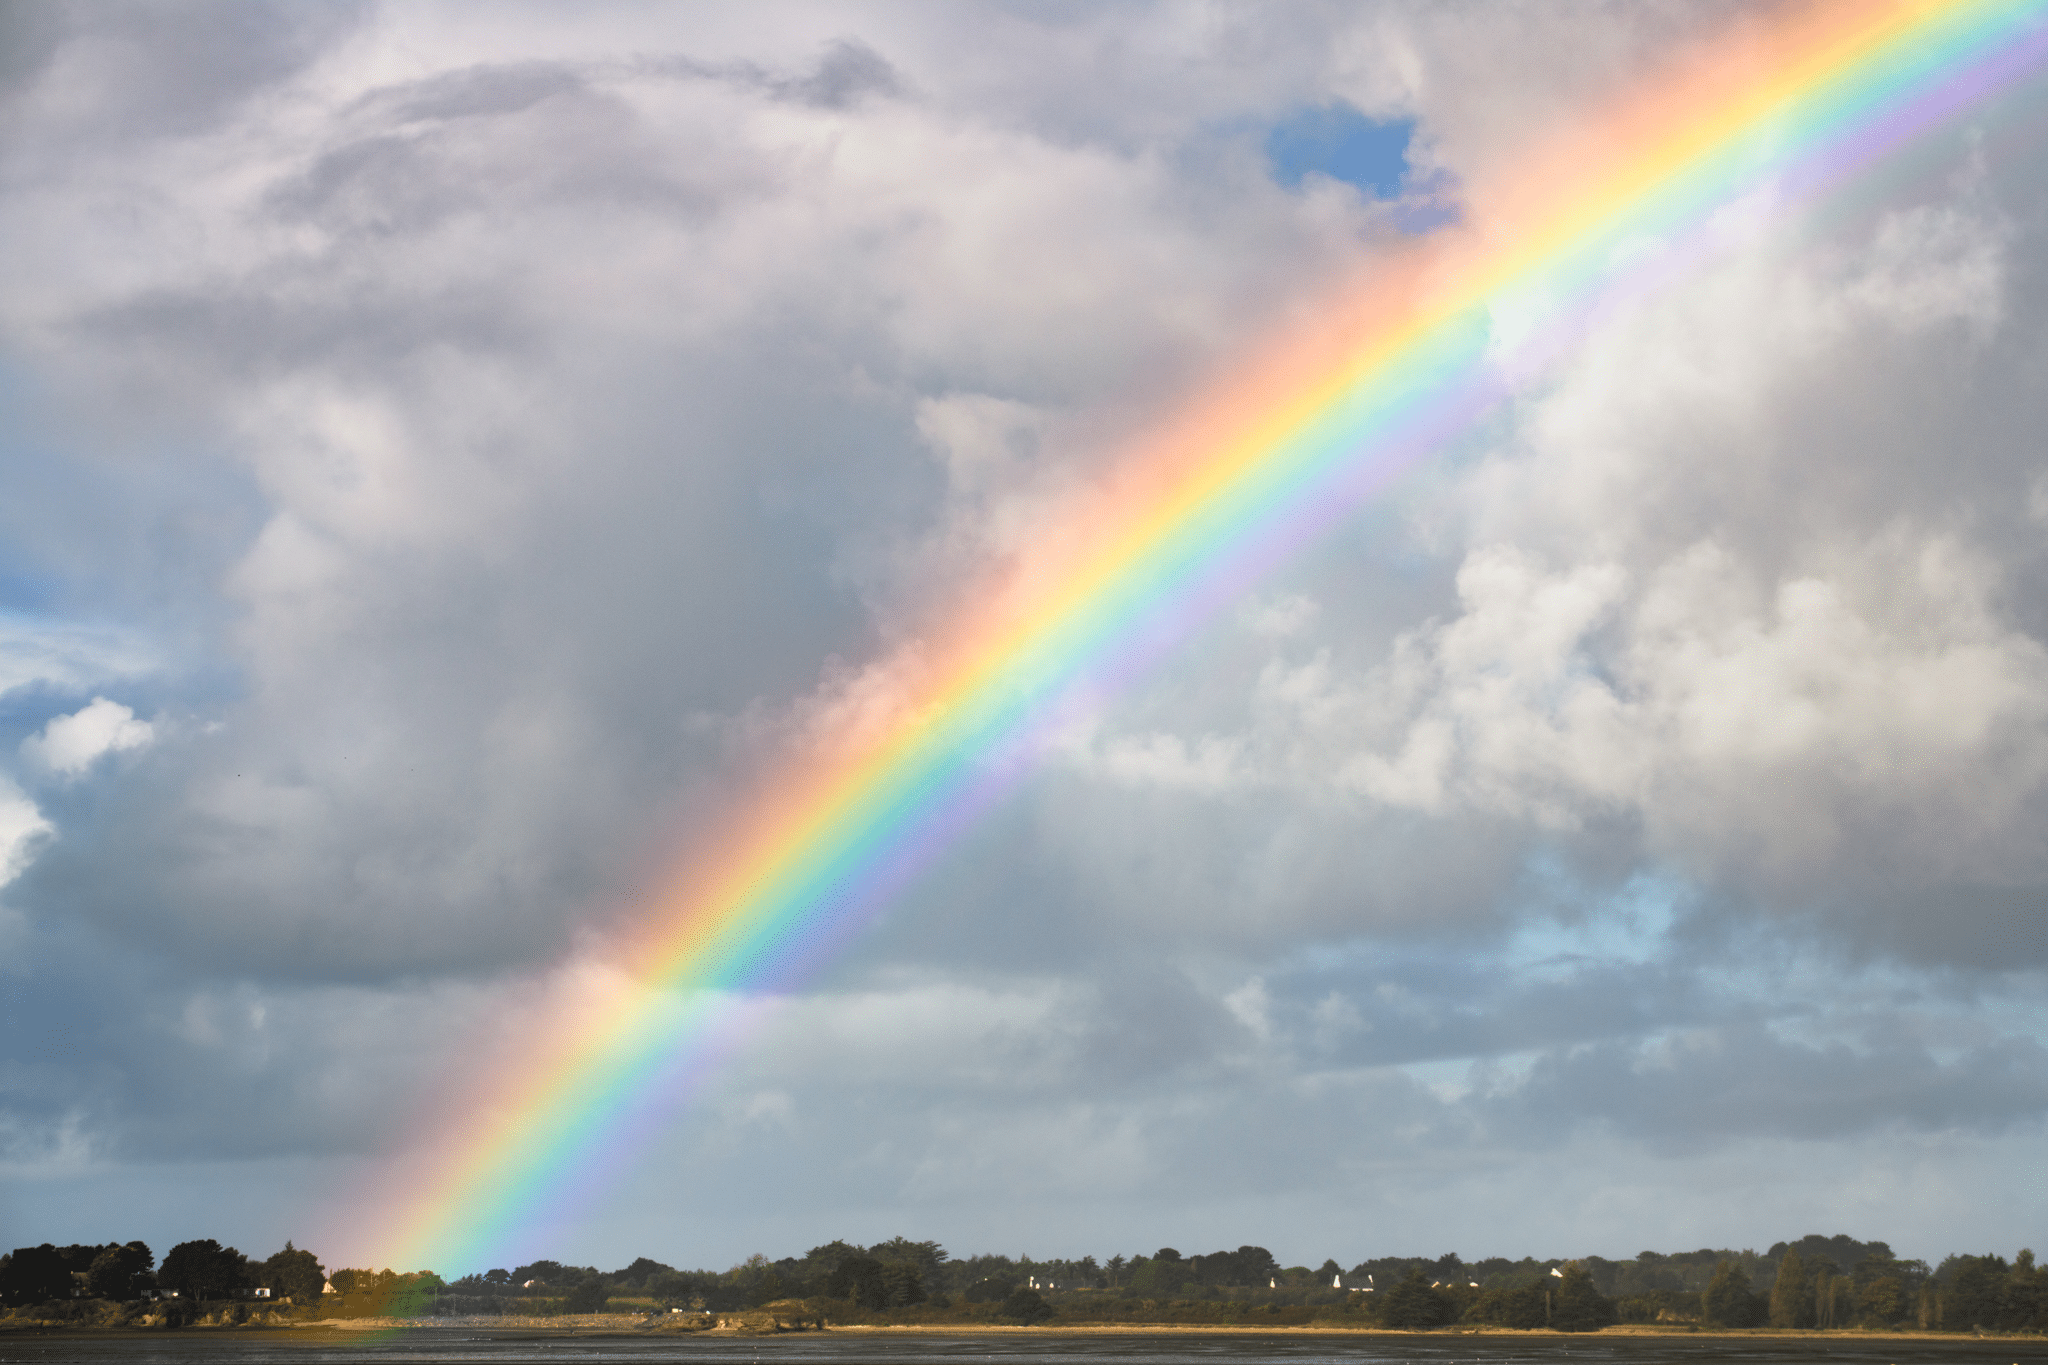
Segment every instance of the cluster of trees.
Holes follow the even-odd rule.
[[[2048,1272],[2036,1266],[2032,1251],[2023,1249],[2010,1265],[2002,1256],[1950,1255],[1931,1273],[1922,1261],[1899,1261],[1882,1242],[1873,1244],[1848,1266],[1807,1244],[1780,1247],[1767,1284],[1760,1285],[1735,1262],[1723,1261],[1700,1299],[1701,1319],[1711,1325],[1789,1328],[1880,1327],[1912,1326],[1930,1330],[2048,1330]]]
[[[948,1255],[936,1242],[913,1242],[900,1237],[867,1248],[837,1240],[812,1249],[803,1256],[772,1261],[758,1255],[727,1271],[683,1270],[643,1257],[612,1273],[542,1259],[510,1270],[499,1268],[467,1276],[446,1285],[446,1294],[458,1300],[514,1300],[526,1305],[545,1298],[557,1312],[598,1312],[613,1297],[638,1299],[659,1305],[715,1312],[733,1311],[788,1299],[814,1297],[845,1301],[869,1311],[921,1305],[946,1296]]]
[[[431,1312],[446,1287],[438,1275],[430,1271],[398,1273],[389,1269],[343,1268],[332,1271],[327,1279],[332,1291],[322,1302],[322,1311],[328,1315],[342,1317],[412,1317]]]
[[[2011,1264],[1999,1257],[1950,1257],[1937,1268],[1896,1258],[1885,1243],[1815,1235],[1762,1252],[1708,1249],[1670,1254],[1645,1251],[1632,1260],[1534,1260],[1385,1257],[1352,1265],[1284,1266],[1257,1245],[1186,1256],[1172,1247],[1137,1255],[1048,1261],[1002,1256],[950,1257],[939,1244],[897,1237],[868,1248],[837,1240],[776,1261],[758,1255],[726,1271],[682,1270],[644,1257],[612,1273],[548,1261],[463,1278],[446,1287],[452,1312],[497,1296],[532,1307],[543,1294],[557,1311],[595,1311],[617,1300],[722,1313],[797,1297],[833,1300],[867,1312],[991,1305],[997,1315],[1030,1322],[1059,1312],[1074,1320],[1111,1317],[1134,1320],[1181,1305],[1227,1311],[1298,1309],[1312,1315],[1408,1329],[1461,1322],[1588,1331],[1618,1321],[1680,1321],[1720,1327],[1830,1328],[1855,1326],[2043,1330],[2048,1277],[2025,1251]]]
[[[138,1241],[125,1244],[54,1246],[50,1244],[20,1248],[0,1257],[0,1301],[12,1306],[74,1297],[83,1292],[97,1298],[123,1300],[141,1297],[155,1289],[155,1278],[150,1274],[156,1259],[146,1244]]]
[[[26,1247],[0,1257],[0,1302],[13,1306],[83,1298],[124,1301],[175,1293],[187,1302],[234,1298],[259,1285],[281,1299],[341,1317],[490,1313],[588,1313],[628,1307],[730,1312],[798,1298],[839,1303],[847,1313],[947,1313],[977,1320],[1041,1321],[1058,1314],[1075,1321],[1171,1320],[1192,1314],[1229,1322],[1259,1311],[1273,1322],[1330,1319],[1400,1328],[1424,1328],[1459,1322],[1578,1331],[1620,1322],[1674,1321],[1721,1327],[2048,1331],[2048,1274],[2025,1249],[2015,1257],[1951,1255],[1936,1267],[1897,1258],[1886,1243],[1813,1235],[1759,1252],[1708,1249],[1670,1254],[1645,1251],[1629,1261],[1385,1257],[1353,1265],[1285,1266],[1257,1245],[1186,1256],[1174,1248],[1098,1261],[984,1255],[954,1259],[937,1243],[897,1237],[867,1247],[836,1240],[776,1261],[757,1255],[725,1271],[680,1269],[644,1256],[613,1272],[543,1260],[444,1282],[432,1271],[324,1270],[316,1256],[291,1245],[260,1262],[208,1238],[180,1243],[158,1265],[145,1243]]]
[[[143,1242],[24,1247],[0,1256],[0,1303],[21,1306],[79,1297],[124,1302],[167,1295],[198,1301],[239,1297],[244,1290],[267,1286],[276,1298],[302,1304],[318,1302],[327,1278],[316,1257],[287,1243],[283,1249],[260,1263],[210,1238],[173,1246],[159,1267],[151,1249]]]

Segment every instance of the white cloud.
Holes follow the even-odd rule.
[[[0,886],[4,886],[18,877],[34,857],[39,846],[54,832],[54,828],[30,799],[4,777],[0,777]]]
[[[739,19],[713,9],[250,6],[247,32],[215,11],[63,10],[46,70],[26,42],[6,100],[0,220],[15,255],[0,331],[48,421],[1,530],[69,601],[103,592],[145,636],[0,615],[0,686],[92,697],[176,654],[177,736],[106,698],[7,741],[56,776],[150,745],[118,793],[53,783],[43,809],[0,787],[0,870],[21,913],[6,928],[40,1010],[132,1023],[95,1071],[13,1054],[0,1136],[159,1161],[212,1152],[373,1151],[394,1140],[393,1067],[410,1086],[617,912],[765,734],[861,728],[903,705],[930,611],[1042,541],[1072,492],[1206,368],[1324,292],[1392,227],[1348,190],[1290,195],[1265,177],[1258,130],[1301,105],[1336,98],[1421,121],[1417,158],[1473,185],[1720,13],[1676,2],[1633,6],[776,10]],[[1626,307],[1390,510],[1351,527],[1100,713],[775,1023],[673,1137],[693,1190],[760,1188],[730,1169],[807,1181],[802,1226],[724,1213],[741,1240],[838,1236],[814,1220],[912,1206],[994,1239],[1037,1179],[1073,1198],[1067,1227],[1240,1239],[1247,1218],[1331,1227],[1330,1151],[1357,1197],[1418,1238],[1559,1150],[1648,1184],[1675,1178],[1642,1154],[1724,1094],[1758,1097],[1711,1138],[1729,1170],[1799,1125],[1773,1117],[1827,1061],[1732,1027],[1820,994],[1741,975],[1810,931],[1821,955],[1891,954],[1907,995],[1959,971],[2018,993],[2048,879],[2042,512],[2038,167],[1994,141],[1945,151],[1953,177],[1878,188],[1870,217],[1811,222],[1760,195],[1680,286]],[[1856,1033],[1823,1117],[1873,1185],[1888,1124],[2027,1124],[2034,1089],[1999,1108],[1987,1080],[2027,1028],[1971,1006],[1976,1035],[1950,1045]],[[1621,955],[1587,928],[1649,877],[1677,889]],[[1513,1235],[1536,1239],[1598,1194],[1587,1176]],[[1723,1195],[1706,1192],[1673,1225],[1733,1237]],[[2009,1164],[2040,1144],[2010,1134],[1955,1159]],[[601,972],[572,995],[602,1010],[620,983]],[[1253,1165],[1244,1193],[1179,1197]],[[1645,1200],[1582,1225],[1622,1237]],[[1434,1095],[1402,1069],[1474,1075]],[[202,1079],[156,1084],[169,1047]],[[1661,1101],[1627,1130],[1632,1085]]]
[[[20,749],[26,761],[62,776],[77,777],[104,755],[145,748],[156,738],[153,724],[136,719],[132,709],[103,697],[98,697],[76,713],[52,718],[40,732],[23,741]]]

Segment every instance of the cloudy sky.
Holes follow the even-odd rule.
[[[1028,529],[1048,487],[1087,469],[1380,252],[1454,226],[1458,187],[1747,14],[1741,3],[668,5],[236,2],[0,8],[0,999],[0,1243],[216,1238],[265,1255],[291,1236],[338,1264],[370,1251],[320,1237],[403,1154],[423,1099],[454,1085],[485,1036],[560,979],[755,741],[884,657],[964,563]],[[1776,206],[1681,279],[1614,312],[1486,425],[1283,569],[1060,742],[1031,778],[803,992],[766,1003],[744,1046],[585,1203],[505,1256],[710,1265],[895,1234],[1039,1257],[1265,1244],[1287,1263],[1396,1254],[1625,1255],[1845,1232],[1927,1258],[2027,1244],[2047,1212],[2048,1042],[2048,93],[2039,81],[1936,131],[1826,207]]]

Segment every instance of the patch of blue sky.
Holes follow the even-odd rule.
[[[1976,980],[1965,986],[1945,973],[1893,962],[1871,961],[1847,970],[1837,955],[1787,946],[1767,968],[1731,969],[1727,985],[1776,1002],[1766,1026],[1783,1041],[1813,1048],[1915,1046],[1947,1065],[1977,1050],[2020,1037],[2048,1044],[2048,982],[2038,973],[2024,973],[1994,982]]]
[[[10,610],[29,612],[47,608],[56,600],[59,581],[55,577],[20,563],[11,562],[9,547],[0,542],[0,611]]]
[[[1292,190],[1313,174],[1351,185],[1369,198],[1394,204],[1394,224],[1406,233],[1419,234],[1458,220],[1458,208],[1446,195],[1449,179],[1439,174],[1419,178],[1410,155],[1417,126],[1413,119],[1375,120],[1346,104],[1333,104],[1303,108],[1269,129],[1264,148],[1276,182]]]
[[[1267,136],[1265,149],[1278,183],[1295,188],[1310,174],[1320,174],[1351,185],[1378,199],[1398,198],[1409,171],[1408,153],[1415,127],[1414,120],[1374,121],[1348,105],[1330,105],[1303,109],[1274,127]]]
[[[63,692],[93,687],[112,680],[156,673],[164,666],[154,646],[139,632],[116,625],[69,620],[38,613],[0,608],[0,696],[22,688],[40,688]]]
[[[1582,885],[1555,862],[1539,858],[1530,869],[1538,909],[1521,917],[1499,952],[1504,964],[1529,970],[1594,962],[1642,965],[1664,960],[1669,956],[1671,931],[1696,893],[1685,879],[1657,872],[1640,872],[1614,891],[1602,892]]]

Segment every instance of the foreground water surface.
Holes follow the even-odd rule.
[[[2041,1341],[1622,1337],[1556,1338],[1223,1333],[1019,1333],[980,1335],[793,1334],[769,1337],[649,1337],[448,1327],[383,1334],[318,1331],[182,1331],[123,1334],[62,1331],[0,1334],[0,1363],[33,1362],[51,1365],[193,1365],[217,1361],[232,1365],[374,1365],[380,1362],[564,1362],[702,1362],[706,1365],[1133,1365],[1550,1365],[1705,1365],[1740,1361],[1748,1365],[2048,1365],[2048,1344]]]

